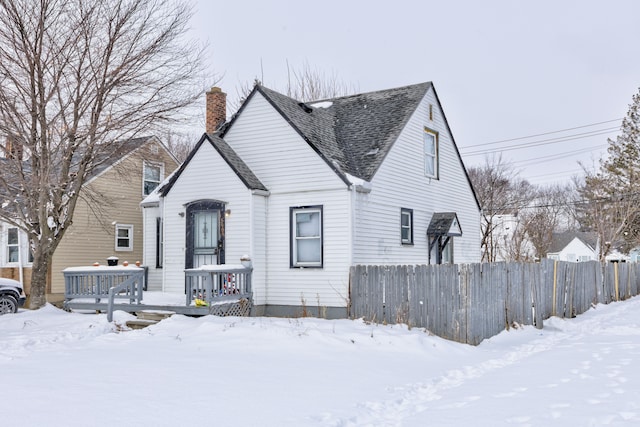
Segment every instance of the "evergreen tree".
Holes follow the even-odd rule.
[[[608,139],[608,156],[600,162],[600,169],[596,172],[587,172],[584,182],[578,189],[585,203],[580,209],[582,223],[586,229],[597,232],[600,242],[600,255],[602,260],[614,247],[626,251],[640,244],[640,92],[634,96],[626,116],[623,120],[620,133],[615,140]]]

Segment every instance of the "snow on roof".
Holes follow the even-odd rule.
[[[314,108],[328,108],[332,106],[334,102],[330,101],[322,101],[318,102],[309,104],[308,105]]]

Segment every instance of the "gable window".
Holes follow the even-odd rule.
[[[115,237],[115,251],[133,251],[133,225],[123,224],[116,224]]]
[[[143,173],[144,177],[143,184],[143,193],[145,196],[148,195],[160,184],[162,175],[162,169],[161,165],[145,163],[144,162]]]
[[[424,130],[424,162],[425,176],[438,179],[438,133],[425,127]]]
[[[7,262],[11,263],[14,262],[19,262],[19,247],[18,228],[8,228],[7,233]]]
[[[400,225],[401,243],[404,245],[413,245],[413,209],[401,208],[401,218]]]
[[[323,267],[323,210],[322,206],[310,206],[306,207],[290,207],[290,267]]]

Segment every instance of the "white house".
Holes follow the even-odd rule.
[[[253,295],[257,315],[293,315],[305,306],[323,307],[328,317],[346,317],[349,297],[349,267],[358,264],[420,264],[445,262],[468,263],[480,261],[480,209],[434,87],[431,82],[311,103],[300,102],[257,84],[233,118],[225,124],[225,94],[215,87],[207,95],[207,130],[180,168],[143,202],[145,229],[144,263],[149,267],[149,289],[185,293],[185,269],[206,264],[237,264],[242,255],[249,254],[253,263]]]
[[[594,260],[598,260],[598,254],[597,235],[594,233],[580,232],[566,232],[562,233],[554,233],[552,237],[552,241],[550,249],[547,254],[547,258],[555,260],[573,262],[581,262]]]

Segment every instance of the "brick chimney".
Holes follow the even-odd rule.
[[[220,125],[226,121],[226,93],[222,92],[221,88],[217,87],[212,87],[210,91],[206,92],[206,133],[213,133],[218,127]]]

